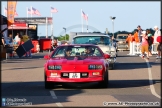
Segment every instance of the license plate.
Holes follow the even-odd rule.
[[[69,73],[69,78],[80,78],[80,73]]]

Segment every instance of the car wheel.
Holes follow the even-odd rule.
[[[104,75],[104,80],[101,82],[99,82],[99,86],[102,88],[107,88],[108,86],[108,70],[107,70]]]
[[[44,78],[45,84],[45,89],[50,89],[54,88],[54,83],[53,82],[49,82],[47,81],[47,77],[48,76],[44,75],[45,79]]]
[[[109,64],[109,70],[113,70],[114,68],[114,62],[113,64]]]

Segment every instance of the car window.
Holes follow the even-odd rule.
[[[118,36],[117,39],[125,39],[129,36]]]
[[[107,36],[82,36],[74,38],[74,44],[90,44],[99,45],[97,44],[109,45],[110,43],[110,38]]]
[[[58,47],[51,56],[52,58],[59,57],[74,56],[96,56],[100,57],[103,56],[101,51],[98,47],[94,46],[60,46],[62,47]]]

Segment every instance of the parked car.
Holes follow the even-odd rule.
[[[106,88],[108,85],[108,69],[109,65],[105,60],[110,58],[110,55],[106,54],[103,53],[101,49],[97,46],[93,45],[86,45],[80,44],[78,45],[63,45],[59,46],[55,49],[51,55],[45,55],[44,58],[48,60],[46,62],[44,65],[44,77],[45,87],[46,89],[51,88],[53,88],[55,84],[60,83],[67,83],[94,82],[99,82],[100,87],[102,87]]]
[[[116,57],[117,53],[116,54],[116,49],[113,45],[111,41],[110,36],[106,34],[98,32],[89,33],[71,32],[70,34],[69,41],[73,44],[92,44],[96,45],[101,48],[101,50],[105,53],[109,54],[110,56],[109,60],[108,58],[107,61],[109,64],[109,69],[114,69],[114,66],[116,61]]]
[[[118,34],[116,38],[117,42],[118,40],[117,46],[117,50],[129,50],[128,43],[127,44],[126,40],[128,36],[128,34]]]

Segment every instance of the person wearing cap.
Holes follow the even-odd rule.
[[[147,55],[147,59],[149,59],[149,50],[148,52],[149,47],[148,40],[147,42],[148,37],[146,31],[142,31],[142,41],[141,46],[142,58],[146,57],[145,56],[144,54],[146,51]]]
[[[157,41],[157,37],[160,36],[161,36],[161,32],[159,30],[158,26],[154,26],[155,33],[154,34],[154,45],[157,47],[155,48],[156,50],[157,51],[159,43]],[[159,56],[155,57],[158,58],[159,58]]]

